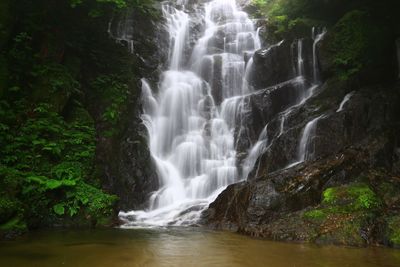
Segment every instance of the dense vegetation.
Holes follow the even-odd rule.
[[[129,93],[128,89],[135,80],[134,74],[137,68],[125,48],[118,44],[107,35],[106,29],[111,15],[132,8],[147,14],[154,15],[151,1],[97,0],[69,0],[55,1],[45,0],[35,1],[20,0],[16,1],[1,1],[0,6],[0,207],[0,232],[18,232],[37,227],[57,225],[82,225],[109,224],[114,212],[113,207],[118,198],[102,190],[101,175],[95,160],[96,143],[99,138],[109,138],[118,133],[118,124],[121,114],[125,112]]]

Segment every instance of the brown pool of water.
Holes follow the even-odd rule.
[[[311,267],[315,266],[326,267],[335,266],[346,267],[368,266],[400,267],[400,250],[385,248],[354,248],[331,246],[320,246],[308,244],[299,244],[276,242],[254,239],[241,235],[225,232],[217,232],[196,228],[185,228],[181,229],[137,229],[75,230],[43,231],[31,233],[14,241],[0,242],[0,267],[48,267],[63,266],[86,267],[177,266],[232,266],[301,267]]]

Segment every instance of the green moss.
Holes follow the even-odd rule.
[[[321,220],[325,220],[327,216],[327,214],[326,210],[320,209],[314,209],[316,210],[312,210],[305,212],[303,216],[307,219],[320,221]]]
[[[323,199],[322,203],[329,206],[341,206],[346,209],[350,211],[365,210],[370,210],[376,208],[380,205],[380,201],[376,194],[371,189],[368,185],[361,183],[354,184],[338,187],[331,188],[327,188],[323,193]]]
[[[360,234],[361,229],[368,226],[372,218],[377,217],[376,213],[381,204],[379,198],[367,184],[361,183],[354,183],[349,185],[327,188],[322,194],[322,200],[321,205],[313,209],[303,213],[303,219],[315,227],[318,233],[315,237],[317,242],[354,245],[360,246],[365,244],[366,242]]]

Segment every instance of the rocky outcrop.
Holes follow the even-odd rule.
[[[257,91],[250,95],[244,97],[243,102],[244,107],[239,121],[237,122],[244,130],[238,132],[236,136],[238,150],[244,152],[249,148],[249,144],[254,144],[264,127],[270,122],[279,117],[278,114],[299,102],[310,86],[307,81],[301,78],[295,78],[279,84]],[[279,125],[277,124],[274,126],[272,122],[269,128],[278,130]],[[267,135],[273,137],[270,133]]]
[[[367,139],[362,142],[330,157],[306,164],[302,164],[289,169],[273,172],[267,175],[261,176],[256,179],[229,186],[206,211],[203,218],[210,227],[229,230],[254,236],[277,240],[302,241],[310,241],[320,243],[343,244],[361,246],[373,243],[385,243],[387,238],[380,229],[382,223],[389,218],[380,204],[381,198],[379,184],[386,180],[387,174],[367,170],[383,166],[375,159],[386,153],[386,146],[391,142],[387,139]],[[333,204],[328,201],[331,190],[347,190],[352,193],[341,193],[341,197],[348,194],[354,198]],[[369,197],[372,204],[362,208],[358,207],[355,200]],[[395,190],[399,191],[398,183]],[[358,196],[364,193],[369,195]]]
[[[291,43],[287,41],[282,42],[271,46],[271,47],[263,49],[256,51],[253,57],[253,70],[249,78],[250,83],[254,88],[259,89],[264,88],[284,82],[296,76],[296,72],[293,60],[292,59]]]

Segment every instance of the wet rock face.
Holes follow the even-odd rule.
[[[356,146],[348,149],[342,153],[311,163],[298,165],[290,169],[274,172],[256,179],[229,186],[216,200],[203,215],[203,220],[212,228],[230,230],[258,237],[262,237],[276,240],[303,241],[309,241],[327,244],[342,244],[362,246],[382,238],[375,230],[379,225],[382,218],[377,210],[378,206],[368,205],[361,211],[357,205],[340,198],[333,208],[326,201],[330,199],[329,192],[339,192],[335,194],[341,195],[340,191],[345,184],[351,184],[356,189],[349,189],[350,194],[357,194],[361,192],[372,194],[371,188],[386,176],[378,178],[367,175],[365,169],[378,167],[370,161],[370,157],[377,157],[387,144],[388,139],[368,139]],[[369,186],[359,184],[356,177],[370,177],[368,181]],[[372,196],[371,203],[376,203],[378,195]],[[343,213],[336,211],[342,208],[347,211]],[[386,197],[389,202],[394,199]],[[331,190],[332,186],[336,191]],[[366,217],[371,218],[365,221]]]
[[[245,182],[229,186],[210,206],[203,216],[208,221],[206,222],[216,228],[229,229],[241,232],[262,235],[263,227],[280,217],[284,214],[301,210],[308,206],[319,203],[320,195],[323,185],[320,181],[326,171],[330,172],[333,177],[335,172],[344,161],[335,159],[330,162],[325,162],[318,165],[320,169],[300,166],[287,170],[281,172],[271,173],[269,177]]]
[[[304,38],[291,42],[284,40],[277,44],[256,51],[253,57],[253,64],[254,69],[249,77],[250,83],[255,89],[261,89],[285,82],[299,75],[298,65],[299,53],[299,42],[301,42],[301,58],[303,59],[304,69],[303,75],[306,80],[313,81],[313,40],[309,38]]]
[[[157,81],[163,62],[167,62],[168,50],[161,47],[168,47],[168,37],[162,24],[133,10],[122,16],[114,18],[111,28],[111,37],[124,46],[130,53],[127,60],[132,61],[135,68],[134,78],[129,87],[127,110],[122,114],[119,124],[111,127],[119,133],[109,137],[99,137],[97,144],[96,157],[100,173],[104,175],[103,188],[119,197],[118,210],[140,209],[144,208],[151,192],[157,190],[159,185],[155,166],[148,149],[147,138],[147,132],[140,117],[142,113],[141,100],[141,78],[146,77],[152,84]],[[99,132],[103,131],[106,126],[99,120],[96,127]],[[97,116],[101,118],[101,112]],[[123,27],[118,28],[121,24]]]
[[[252,72],[249,79],[252,86],[257,89],[261,89],[264,88],[281,83],[285,81],[289,80],[295,76],[295,71],[293,67],[291,48],[291,44],[285,40],[283,43],[277,44],[267,48],[256,51],[253,57],[254,70]]]
[[[121,124],[125,123],[126,127],[120,130],[121,134],[110,138],[104,137],[99,138],[96,147],[96,159],[99,170],[103,175],[102,185],[107,191],[116,195],[119,197],[118,210],[126,210],[144,208],[151,192],[157,190],[158,186],[158,178],[155,170],[154,163],[149,152],[147,142],[147,132],[140,118],[140,105],[134,104],[132,109],[125,114],[126,118],[134,118],[129,120],[124,120]]]
[[[304,92],[304,88],[308,86],[308,83],[298,79],[293,79],[259,91],[244,98],[243,103],[244,101],[245,108],[243,112],[240,124],[246,130],[238,132],[236,139],[237,141],[239,151],[243,152],[247,150],[250,144],[254,144],[265,125],[277,118],[279,113],[296,103]],[[272,123],[269,126],[269,132],[274,131],[279,131],[278,121],[275,120],[276,124]]]

